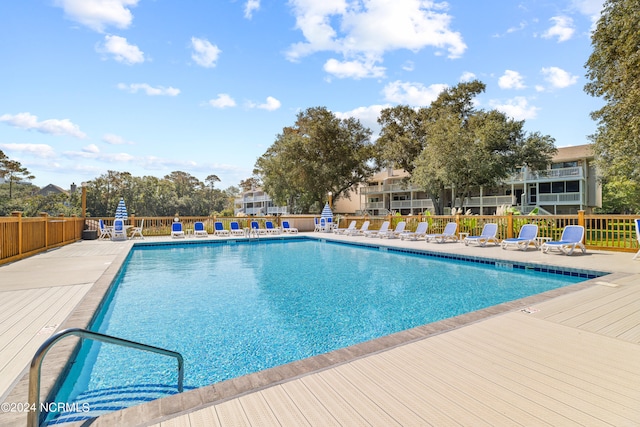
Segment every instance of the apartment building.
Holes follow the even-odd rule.
[[[244,214],[247,215],[269,215],[288,214],[289,212],[287,206],[276,206],[270,196],[258,187],[249,191],[245,192],[239,197],[234,199],[234,215]]]
[[[532,171],[524,167],[498,185],[491,188],[481,187],[465,200],[453,200],[453,193],[445,199],[446,211],[453,207],[462,207],[470,210],[474,213],[487,215],[495,213],[498,207],[505,205],[517,207],[522,213],[527,213],[538,207],[538,211],[554,214],[575,214],[579,209],[589,213],[602,205],[602,189],[597,177],[591,144],[559,148],[548,170]],[[377,174],[364,186],[359,189],[361,200],[361,211],[376,215],[398,212],[404,215],[415,214],[428,210],[434,212],[434,206],[428,194],[404,180],[407,176],[406,171],[386,170]]]

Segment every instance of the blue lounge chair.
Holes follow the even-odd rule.
[[[320,218],[316,217],[314,219],[314,232],[320,232],[322,231],[320,222]]]
[[[266,229],[260,228],[258,221],[251,221],[251,229],[256,235],[265,234],[267,233]]]
[[[496,236],[498,228],[497,224],[493,223],[488,223],[483,226],[482,233],[478,236],[467,236],[463,241],[466,246],[472,243],[482,247],[486,246],[490,242],[494,243],[497,246],[499,242]]]
[[[403,240],[407,239],[416,241],[419,238],[425,238],[428,228],[428,222],[420,222],[417,227],[415,231],[411,232],[412,231],[405,231],[400,234],[400,239]]]
[[[298,229],[296,228],[291,227],[288,221],[282,221],[282,228],[283,232],[287,233],[291,233],[294,234],[298,233]]]
[[[564,228],[560,241],[550,241],[543,243],[542,248],[543,253],[547,253],[554,250],[560,251],[567,255],[571,255],[576,248],[580,248],[583,254],[587,251],[582,241],[584,237],[584,227],[577,225],[569,225]]]
[[[185,238],[185,235],[182,224],[181,222],[173,222],[172,224],[171,237],[174,238]]]
[[[217,220],[214,224],[214,235],[217,236],[229,236],[229,231],[224,229],[223,223]]]
[[[458,236],[456,235],[457,227],[457,223],[453,222],[449,222],[445,227],[442,233],[436,234],[429,234],[425,235],[425,239],[428,243],[432,240],[438,243],[443,243],[449,240],[454,241],[458,241]]]
[[[518,238],[512,238],[504,239],[501,244],[503,250],[510,246],[515,246],[522,251],[526,251],[531,244],[533,244],[537,250],[539,246],[537,238],[538,230],[538,226],[534,224],[526,224],[521,227]]]
[[[275,227],[272,221],[265,221],[265,227],[266,233],[271,234],[280,234],[280,229],[277,227]]]
[[[112,234],[112,227],[109,227],[105,225],[103,220],[99,218],[99,228],[100,234],[99,239],[110,239]]]
[[[121,219],[115,219],[113,229],[111,233],[111,240],[125,240],[127,239],[125,226],[124,225],[124,221]]]
[[[232,236],[245,236],[245,234],[244,230],[239,227],[239,223],[237,221],[234,221],[230,222],[230,232]]]
[[[208,233],[205,229],[203,222],[197,221],[198,222],[194,222],[194,237],[208,237]]]
[[[636,228],[636,236],[639,246],[640,244],[640,219],[635,219],[634,221]],[[634,260],[638,258],[640,255],[640,249],[634,256],[632,259]]]

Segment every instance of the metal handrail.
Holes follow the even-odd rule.
[[[28,412],[27,427],[38,427],[40,414],[40,374],[42,362],[46,354],[53,345],[58,341],[70,335],[74,335],[82,338],[86,338],[107,343],[115,344],[140,350],[151,352],[176,358],[178,363],[178,391],[183,393],[184,365],[184,361],[182,355],[177,352],[124,339],[79,328],[70,328],[61,331],[53,335],[42,344],[31,361],[29,375],[29,390],[28,394],[29,406],[32,410]]]

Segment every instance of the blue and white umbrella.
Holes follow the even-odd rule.
[[[125,219],[125,221],[128,217],[126,206],[123,198],[121,198],[117,206],[115,217],[117,219]]]
[[[321,220],[324,219],[324,230],[322,231],[329,232],[330,232],[332,228],[333,214],[331,208],[330,208],[328,203],[326,203],[321,213]]]

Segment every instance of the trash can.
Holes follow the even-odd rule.
[[[82,233],[82,239],[85,240],[94,240],[98,238],[97,230],[83,230]]]

